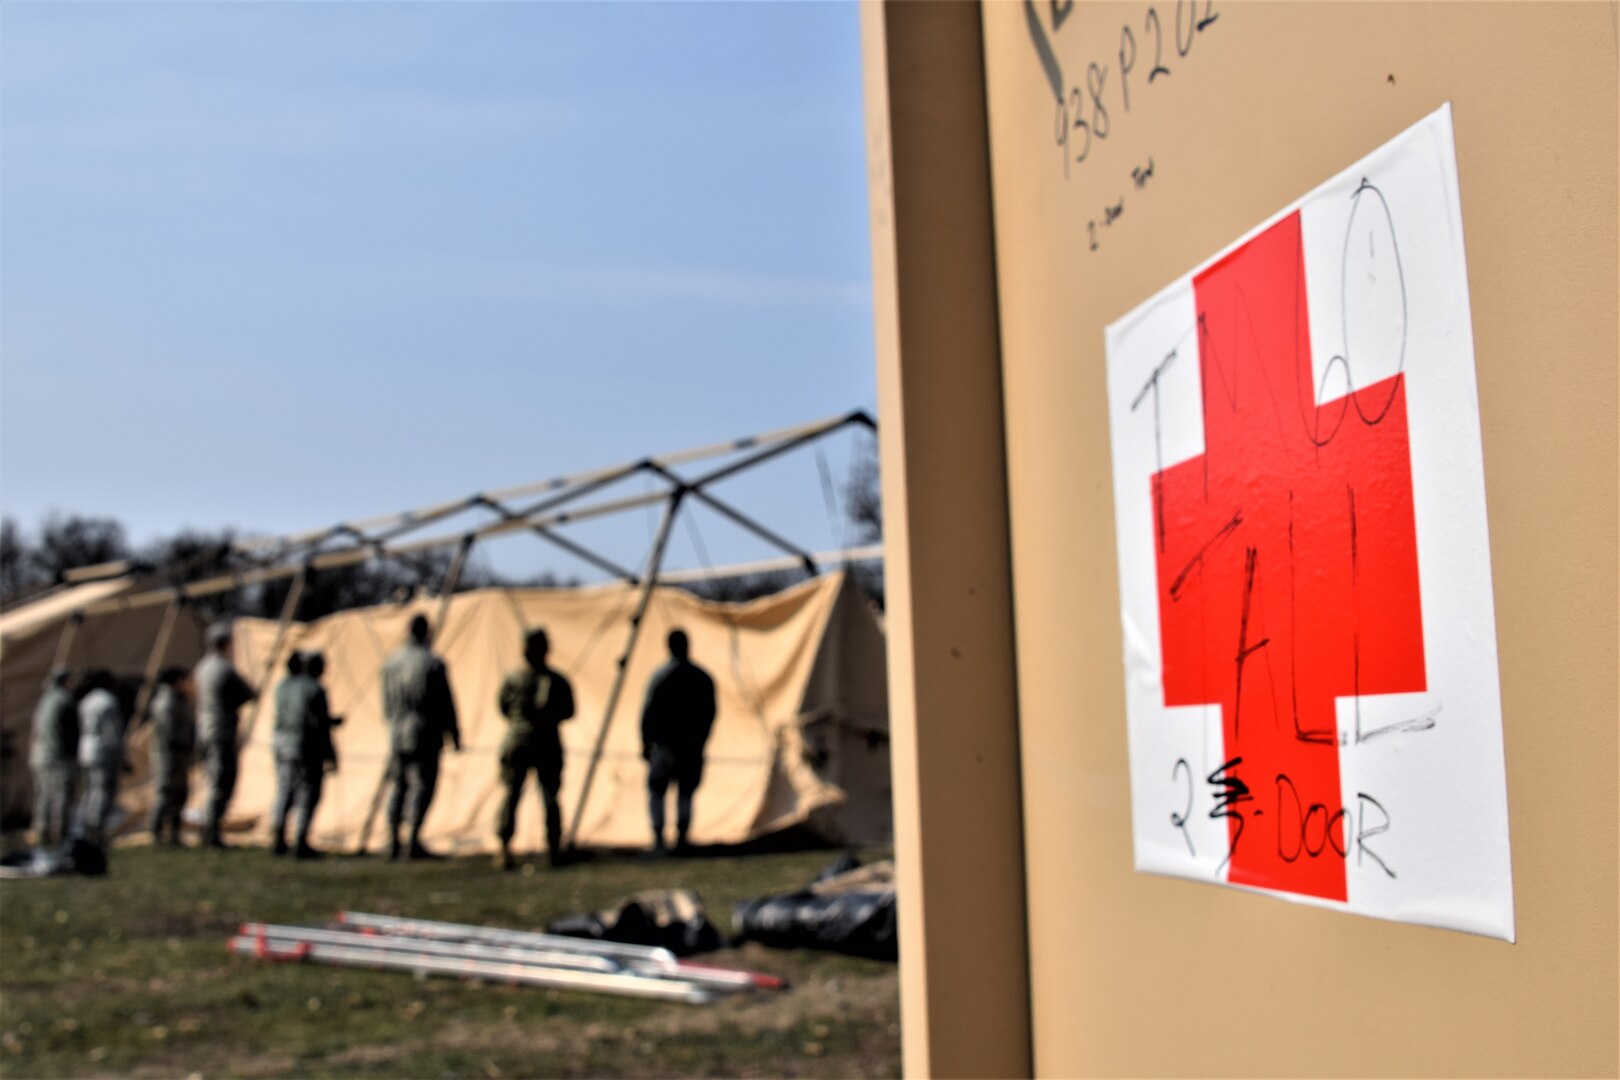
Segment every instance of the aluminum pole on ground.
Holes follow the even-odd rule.
[[[247,923],[238,928],[239,935],[251,938],[264,938],[273,942],[287,941],[337,945],[434,956],[524,963],[533,966],[550,966],[573,970],[617,973],[624,966],[609,957],[578,952],[550,951],[526,947],[477,942],[426,938],[352,930],[339,930],[272,924]]]
[[[339,915],[340,924],[383,937],[399,939],[488,944],[501,947],[552,952],[566,952],[606,959],[641,973],[669,975],[721,987],[779,989],[786,983],[779,977],[682,961],[665,948],[516,930],[345,911]]]
[[[610,942],[534,932],[351,911],[345,911],[339,914],[340,924],[396,935],[445,940],[470,940],[583,953],[667,964],[676,963],[674,952],[659,947]]]
[[[540,968],[519,963],[392,954],[381,950],[301,942],[281,953],[274,951],[267,939],[232,937],[229,947],[235,953],[263,959],[297,961],[477,978],[495,982],[607,993],[697,1004],[708,1003],[716,998],[714,991],[682,981],[616,973],[604,973]]]

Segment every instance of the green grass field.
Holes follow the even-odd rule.
[[[263,850],[207,851],[135,848],[115,850],[109,877],[0,881],[0,1076],[370,1076],[393,1077],[645,1076],[893,1076],[900,1071],[897,980],[894,965],[823,953],[746,947],[708,955],[705,960],[787,976],[791,989],[694,1006],[309,965],[268,963],[229,955],[224,943],[241,921],[321,924],[343,908],[538,930],[553,916],[608,907],[636,890],[679,886],[697,890],[721,932],[730,933],[733,901],[801,886],[837,853],[822,851],[660,860],[607,856],[554,871],[540,866],[501,875],[483,859],[394,865],[376,858],[335,858],[314,864],[273,859]]]

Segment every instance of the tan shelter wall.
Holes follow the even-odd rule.
[[[862,21],[887,578],[889,650],[895,750],[895,811],[903,1052],[906,1075],[1016,1076],[1029,1068],[1016,708],[994,276],[979,18],[972,4],[865,4]]]
[[[6,754],[0,780],[0,811],[8,822],[31,813],[33,787],[27,761],[32,732],[32,715],[71,616],[91,604],[130,590],[134,582],[121,579],[71,587],[0,616],[0,739],[4,740]],[[64,662],[78,674],[91,667],[106,668],[129,683],[144,675],[164,619],[163,605],[86,616],[74,633]],[[204,622],[191,609],[181,609],[159,666],[191,667],[201,657]],[[137,730],[131,742],[136,771],[125,781],[125,790],[140,791],[148,782],[144,732]]]
[[[695,805],[692,841],[701,844],[732,844],[807,822],[831,840],[859,845],[885,843],[890,833],[887,800],[888,746],[881,639],[858,591],[843,574],[831,574],[765,600],[739,605],[708,603],[675,588],[655,590],[577,838],[584,845],[639,846],[650,843],[639,719],[645,685],[667,654],[664,637],[677,626],[688,631],[693,658],[716,679],[720,709],[707,751],[705,779]],[[565,821],[571,819],[638,594],[626,585],[579,590],[482,590],[453,597],[434,646],[445,659],[460,715],[463,753],[446,751],[424,838],[432,846],[457,853],[490,849],[500,794],[497,754],[506,726],[495,705],[500,680],[521,661],[525,631],[545,627],[552,641],[551,663],[573,683],[578,712],[562,729],[566,758],[562,793]],[[276,623],[241,619],[235,630],[235,661],[245,676],[257,681],[270,663],[269,691],[281,677],[289,651],[318,649],[327,656],[326,684],[332,710],[346,720],[334,734],[341,767],[329,780],[314,830],[317,845],[349,850],[361,846],[369,818],[371,849],[383,844],[385,812],[378,802],[389,742],[380,707],[380,667],[418,612],[434,617],[437,601],[340,613],[310,624],[294,624],[272,660]],[[230,817],[260,840],[266,837],[275,784],[269,740],[273,719],[269,692],[245,733],[239,784]],[[519,814],[515,844],[521,851],[544,848],[540,803],[531,783]]]
[[[1616,1075],[1617,1053],[1616,823],[1617,455],[1617,14],[1613,4],[1197,4],[1219,16],[1181,57],[1171,28],[1195,6],[1159,1],[1167,76],[1145,88],[1153,41],[1145,4],[1075,4],[1055,33],[1050,3],[983,6],[1017,629],[1034,1066],[1041,1075]],[[1260,221],[1449,100],[1454,110],[1479,379],[1500,652],[1518,944],[1361,918],[1133,872],[1109,429],[1105,403],[1104,327]],[[1110,93],[1111,129],[1066,180],[1054,136],[1054,100],[1028,28],[1037,15],[1070,82],[1083,85],[1091,61],[1118,73],[1122,26],[1133,26],[1139,51],[1128,114]],[[1125,211],[1090,251],[1088,224],[1124,193]],[[931,461],[906,458],[908,483],[932,471]],[[957,584],[914,572],[915,592]],[[1152,159],[1153,178],[1138,191],[1129,173]]]

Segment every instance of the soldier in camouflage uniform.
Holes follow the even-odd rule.
[[[330,720],[324,691],[307,670],[307,658],[295,651],[287,660],[287,675],[274,691],[275,720],[272,740],[277,774],[277,794],[272,816],[273,855],[284,855],[289,851],[285,831],[286,819],[295,801],[300,808],[295,851],[299,859],[318,858],[319,854],[307,840],[322,787],[327,759]]]
[[[326,666],[323,653],[315,651],[305,653],[304,672],[316,685],[316,707],[319,714],[328,718],[325,727],[312,733],[312,740],[306,746],[307,753],[322,763],[324,773],[337,773],[338,759],[331,731],[342,724],[343,717],[331,715],[326,689],[321,682]],[[313,797],[313,803],[319,803],[320,791],[318,786]]]
[[[406,815],[407,791],[409,795],[409,844],[405,851],[411,859],[436,857],[420,843],[420,831],[436,787],[440,758],[446,737],[459,753],[461,744],[456,712],[444,662],[427,647],[431,629],[425,617],[418,615],[411,621],[408,641],[388,658],[382,670],[383,706],[391,737],[389,775],[393,783],[388,809],[390,859],[401,857],[400,826]]]
[[[209,794],[203,840],[206,845],[221,848],[226,847],[220,835],[220,825],[236,784],[238,764],[238,709],[258,696],[257,691],[238,673],[231,660],[231,631],[229,625],[215,624],[207,632],[209,652],[194,669],[193,682],[197,703],[197,715],[209,781]]]
[[[148,824],[154,843],[166,841],[175,846],[181,846],[181,815],[188,796],[188,780],[196,743],[196,726],[189,699],[190,688],[188,674],[182,668],[169,668],[161,673],[149,710],[152,726],[150,757],[154,789],[152,808]]]
[[[514,832],[517,807],[528,772],[534,771],[544,807],[549,860],[556,866],[561,858],[561,814],[558,799],[564,757],[557,726],[576,713],[570,681],[546,664],[549,642],[543,629],[529,633],[525,645],[526,665],[506,675],[499,692],[498,705],[509,726],[500,750],[500,775],[505,791],[497,825],[500,851],[495,864],[502,869],[512,869],[510,843]]]
[[[38,845],[46,848],[59,846],[65,837],[68,809],[72,802],[77,773],[79,726],[77,703],[67,687],[70,674],[66,667],[56,667],[47,675],[44,692],[35,709],[29,759],[36,793],[33,823]]]
[[[98,668],[85,677],[87,690],[79,703],[79,760],[85,789],[81,811],[81,822],[85,839],[98,846],[105,845],[116,807],[120,775],[128,769],[124,749],[125,719],[121,705],[113,690],[114,682],[110,672]]]

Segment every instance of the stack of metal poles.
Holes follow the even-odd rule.
[[[294,961],[455,976],[479,980],[703,1004],[742,990],[782,988],[784,982],[776,977],[682,961],[667,949],[504,929],[344,911],[335,926],[324,928],[252,923],[242,925],[228,945],[233,952],[266,960]]]

